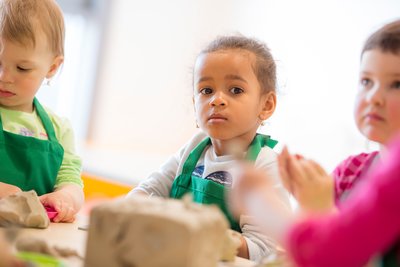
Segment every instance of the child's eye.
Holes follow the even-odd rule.
[[[26,72],[30,70],[30,69],[25,68],[18,66],[17,65],[17,70],[22,72]]]
[[[201,94],[206,95],[210,94],[214,91],[210,88],[202,88],[200,91]]]
[[[400,89],[400,81],[396,81],[392,84],[392,88],[399,89]]]
[[[370,86],[371,84],[371,80],[367,78],[362,78],[360,82],[360,84],[364,87]]]
[[[230,89],[230,92],[234,94],[239,94],[244,92],[244,90],[238,87],[234,87]]]

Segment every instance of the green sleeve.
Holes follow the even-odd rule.
[[[81,158],[76,154],[75,149],[74,135],[72,127],[68,120],[64,118],[60,118],[50,111],[48,111],[50,117],[53,123],[57,139],[62,146],[64,150],[64,155],[62,163],[56,179],[55,187],[61,186],[65,184],[76,184],[83,187],[83,183],[81,178],[82,162]]]

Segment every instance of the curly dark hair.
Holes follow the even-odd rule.
[[[276,65],[270,50],[266,44],[260,41],[253,38],[249,38],[244,36],[220,36],[211,42],[206,48],[202,50],[200,54],[210,53],[225,50],[229,50],[233,49],[244,50],[254,54],[256,58],[256,61],[253,67],[256,76],[264,93],[272,91],[276,92]]]

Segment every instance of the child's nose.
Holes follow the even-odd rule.
[[[211,100],[210,103],[211,106],[225,106],[227,104],[225,99],[222,93],[216,93]]]
[[[4,83],[10,83],[12,80],[12,78],[9,71],[4,68],[0,67],[0,81]]]
[[[377,84],[368,92],[367,96],[367,100],[371,103],[375,105],[381,105],[383,102],[383,94],[385,89],[381,86],[382,85]]]

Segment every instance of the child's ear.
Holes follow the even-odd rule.
[[[192,96],[192,100],[194,111],[195,115],[196,113],[196,105],[194,104],[196,104],[194,96]]]
[[[64,57],[62,56],[56,56],[53,61],[47,74],[46,73],[46,78],[48,79],[53,77],[59,68],[62,63],[63,63],[64,59]]]
[[[261,99],[262,103],[261,102],[262,107],[261,111],[259,115],[259,119],[263,121],[268,119],[274,112],[276,107],[276,93],[273,91],[271,91],[263,95]]]

